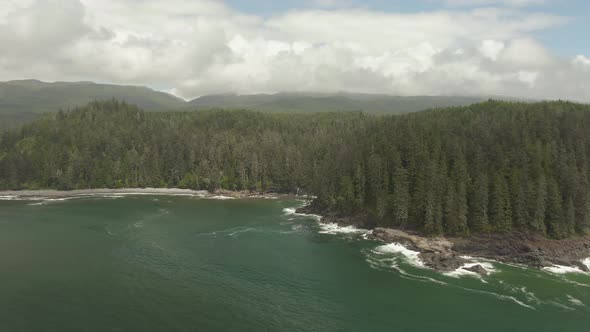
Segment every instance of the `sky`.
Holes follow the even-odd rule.
[[[0,0],[0,81],[32,78],[47,81],[88,81],[132,85],[144,85],[188,99],[209,94],[230,93],[247,94],[289,91],[379,93],[397,95],[467,95],[506,96],[536,99],[565,99],[590,102],[590,1],[580,0],[315,0],[166,0]]]

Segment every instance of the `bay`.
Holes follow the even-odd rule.
[[[32,201],[0,200],[0,331],[454,331],[585,331],[590,325],[590,274],[559,274],[490,262],[495,272],[485,279],[468,275],[445,275],[420,267],[419,263],[380,243],[365,239],[363,231],[321,224],[312,216],[294,214],[293,209],[304,202],[293,199],[264,199],[222,200],[167,196],[116,196],[90,197],[61,200],[40,199]]]

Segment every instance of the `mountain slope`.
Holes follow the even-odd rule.
[[[245,109],[266,112],[292,112],[301,113],[351,111],[362,111],[374,114],[396,114],[420,111],[425,109],[468,105],[486,100],[486,97],[440,96],[420,96],[406,97],[386,95],[347,93],[292,93],[286,92],[274,94],[242,95],[212,95],[200,97],[188,102],[172,95],[145,87],[112,85],[89,82],[60,82],[48,83],[36,80],[19,80],[15,81],[0,82],[0,128],[18,125],[36,118],[40,114],[85,105],[91,101],[117,99],[137,106],[148,111],[184,111],[210,109]]]
[[[384,114],[413,112],[433,108],[456,106],[463,106],[483,101],[487,98],[479,97],[441,96],[416,96],[408,97],[384,95],[344,93],[329,94],[309,93],[279,93],[275,94],[243,95],[213,95],[201,97],[188,102],[195,109],[219,108],[232,109],[237,108],[264,111],[287,112],[324,112],[347,111],[364,111],[368,113]]]
[[[100,84],[89,82],[62,82],[48,83],[35,80],[21,80],[17,81],[0,82],[0,118],[4,126],[24,122],[35,118],[37,114],[84,105],[93,100],[101,100],[114,99],[123,100],[147,110],[174,110],[186,107],[186,101],[169,94],[138,86],[124,86]]]

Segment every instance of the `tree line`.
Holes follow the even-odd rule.
[[[381,226],[417,229],[428,235],[466,236],[473,233],[522,231],[541,233],[557,239],[587,233],[590,228],[589,150],[590,146],[590,106],[566,102],[520,103],[491,101],[470,106],[433,110],[396,116],[371,116],[358,112],[295,114],[214,110],[210,111],[151,113],[115,100],[91,103],[83,107],[51,114],[19,128],[0,133],[0,189],[63,189],[142,187],[175,187],[205,190],[236,190],[294,192],[301,190],[317,196],[313,206],[339,214],[365,216]]]

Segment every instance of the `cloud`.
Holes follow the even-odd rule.
[[[503,49],[505,48],[505,44],[503,42],[494,40],[486,40],[482,41],[481,45],[478,49],[484,57],[486,57],[493,61],[496,61],[498,56]]]
[[[590,58],[587,57],[583,55],[577,55],[573,61],[573,63],[576,65],[580,65],[585,67],[586,66],[590,66]]]
[[[517,7],[521,7],[533,5],[537,5],[546,3],[546,0],[444,0],[448,5],[455,6],[475,6],[473,7],[482,6],[486,6],[497,5]]]
[[[353,3],[352,2],[351,0],[310,0],[307,2],[311,5],[319,7],[334,7],[349,6]]]
[[[40,52],[49,48],[58,48],[76,40],[90,31],[83,22],[84,12],[84,7],[77,1],[40,0],[35,3],[9,11],[0,24],[0,40],[4,41],[3,45],[9,45],[17,47],[3,47],[3,52],[23,54],[29,54],[33,52]]]
[[[338,9],[297,10],[268,17],[244,14],[214,0],[170,0],[166,2],[154,0],[39,0],[17,1],[9,0],[0,11],[0,42],[4,46],[0,56],[0,76],[7,79],[32,77],[47,80],[86,80],[162,87],[184,98],[223,92],[250,93],[286,91],[348,91],[405,95],[472,94],[512,95],[530,98],[566,98],[587,100],[588,72],[590,60],[582,54],[574,59],[561,59],[532,37],[534,33],[566,24],[567,18],[543,13],[525,12],[518,9],[480,8],[400,14],[339,7],[342,1],[330,1],[324,5],[336,5]]]

